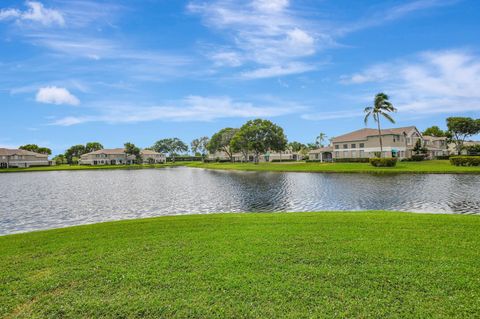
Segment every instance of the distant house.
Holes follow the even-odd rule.
[[[6,168],[13,167],[24,168],[34,166],[46,166],[52,165],[56,164],[48,159],[48,155],[20,149],[12,149],[0,148],[0,168]]]
[[[131,164],[135,163],[135,155],[129,155],[128,157],[123,148],[117,148],[115,149],[104,149],[96,151],[81,155],[79,162],[80,165],[114,165]],[[149,150],[142,150],[141,152],[143,163],[164,163],[166,159],[164,154],[159,153]]]
[[[283,152],[271,152],[269,151],[263,154],[259,154],[259,162],[285,161],[299,161],[303,159],[303,155],[297,152],[287,150]],[[254,161],[254,153],[249,153],[246,159],[243,153],[234,153],[232,156],[234,162],[243,162],[247,161],[252,162]],[[224,161],[230,160],[229,156],[224,152],[216,152],[216,153],[208,155],[207,159],[211,161],[217,160]]]
[[[450,155],[457,155],[456,143],[449,143],[448,146],[448,151]],[[479,145],[480,145],[480,141],[465,141],[463,144],[464,147]],[[462,155],[467,155],[468,153],[466,149],[463,149],[461,152]]]
[[[381,152],[379,138],[377,129],[363,128],[334,138],[330,146],[310,151],[308,158],[321,161],[329,161],[337,159],[345,159],[368,158],[372,157]],[[446,142],[446,138],[439,138],[428,136],[423,136],[415,126],[395,128],[381,130],[383,149],[383,157],[409,158],[414,154],[413,149],[419,139],[428,150],[428,156],[431,158],[448,154]]]

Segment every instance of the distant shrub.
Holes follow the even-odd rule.
[[[298,161],[294,159],[281,159],[283,160],[277,159],[273,159],[269,162],[294,162]]]
[[[176,161],[176,162],[189,161],[201,161],[204,159],[200,156],[176,156],[174,157],[167,157],[166,160],[167,162],[171,162]]]
[[[396,158],[380,158],[376,157],[374,158],[370,158],[369,161],[370,164],[375,167],[392,167],[396,166],[397,160]]]
[[[422,154],[415,154],[411,156],[411,161],[422,161],[426,159],[426,155]]]
[[[459,166],[480,166],[480,156],[453,156],[455,157],[450,157],[450,161],[452,165]]]
[[[450,159],[450,155],[444,155],[442,156],[435,156],[435,159],[438,160],[448,160]]]
[[[369,158],[337,158],[333,160],[335,161],[333,162],[342,163],[367,163],[369,162]]]

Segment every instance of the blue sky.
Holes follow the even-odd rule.
[[[121,1],[62,0],[16,1],[2,0],[0,4],[0,147],[16,147],[22,144],[35,143],[52,148],[56,154],[74,144],[98,140],[106,147],[118,147],[129,141],[146,148],[161,138],[178,137],[187,142],[201,136],[209,136],[224,126],[238,127],[250,118],[267,118],[282,126],[290,140],[312,142],[320,131],[332,137],[364,126],[362,112],[377,92],[385,91],[398,109],[396,126],[415,125],[422,129],[432,125],[444,126],[446,117],[454,115],[480,117],[480,1],[472,0],[306,0],[196,1],[167,0]]]

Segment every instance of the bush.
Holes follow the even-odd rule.
[[[167,162],[171,162],[174,160],[175,162],[190,161],[202,161],[203,159],[200,155],[199,157],[195,156],[176,156],[174,157],[167,157],[166,160]]]
[[[448,160],[450,159],[450,155],[444,155],[442,156],[435,156],[435,159],[438,160]]]
[[[283,160],[278,159],[274,159],[269,162],[297,162],[297,160],[293,159],[281,159]]]
[[[416,154],[411,156],[411,161],[422,161],[426,159],[426,155],[422,154]]]
[[[337,158],[333,160],[335,161],[333,162],[344,163],[367,163],[369,162],[369,158]]]
[[[450,157],[450,161],[452,165],[459,166],[480,166],[480,156],[453,156],[455,157]]]
[[[370,164],[375,167],[392,167],[396,166],[397,160],[397,158],[380,158],[376,157],[374,158],[370,158],[369,161]]]

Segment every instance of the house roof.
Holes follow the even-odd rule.
[[[310,152],[308,153],[314,153],[314,154],[316,153],[331,152],[333,151],[333,147],[329,146],[328,147],[324,147],[308,151]]]
[[[48,158],[48,155],[46,154],[42,154],[30,151],[19,149],[12,149],[0,148],[0,156],[4,156],[23,155],[28,155],[32,156]]]
[[[340,136],[333,138],[332,142],[336,143],[340,142],[355,141],[366,140],[370,136],[378,136],[378,130],[370,128],[366,128],[358,130]],[[382,136],[387,135],[398,135],[409,132],[413,130],[417,130],[415,126],[410,126],[406,127],[394,128],[380,130]]]
[[[115,155],[124,155],[125,153],[125,149],[123,148],[117,148],[113,149],[104,149],[92,152],[83,155],[94,155],[98,154]],[[141,150],[141,154],[144,155],[149,155],[162,154],[151,150]]]

